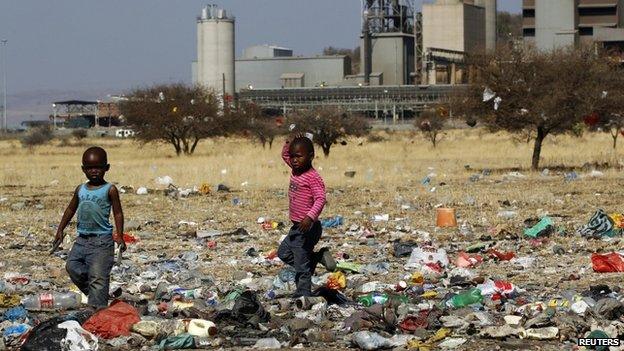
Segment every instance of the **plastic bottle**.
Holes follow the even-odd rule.
[[[189,299],[198,299],[204,297],[202,293],[202,288],[192,289],[177,288],[172,291],[173,294],[182,296],[183,297]]]
[[[365,306],[368,307],[372,306],[374,304],[384,304],[389,300],[389,296],[385,293],[374,292],[369,294],[361,296],[358,299],[359,302]]]
[[[376,333],[368,331],[361,331],[354,334],[353,340],[361,349],[366,350],[375,350],[383,348],[387,348],[392,347],[392,342],[388,339]]]
[[[480,290],[476,288],[473,288],[465,292],[454,296],[449,300],[451,306],[456,308],[460,308],[477,303],[481,303],[483,301],[483,297]]]
[[[44,293],[36,295],[29,295],[23,298],[21,302],[24,307],[28,310],[61,310],[74,309],[80,307],[81,303],[81,295],[73,292],[63,292],[61,293]]]

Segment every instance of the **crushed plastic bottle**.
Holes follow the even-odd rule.
[[[476,288],[473,288],[463,293],[459,294],[452,297],[447,303],[448,307],[460,308],[471,305],[476,303],[480,303],[484,300],[480,290]]]
[[[392,343],[389,339],[385,338],[378,334],[373,332],[367,331],[361,331],[354,334],[353,338],[353,342],[360,348],[364,350],[375,350],[379,349],[392,347]]]
[[[257,340],[257,341],[253,347],[253,348],[260,349],[277,349],[281,348],[281,345],[279,341],[275,338],[265,338]]]
[[[44,293],[36,295],[29,295],[23,298],[21,302],[24,307],[28,310],[61,310],[74,309],[80,307],[81,303],[81,295],[73,292],[63,292],[61,293]]]
[[[358,302],[365,306],[365,307],[369,307],[375,304],[385,304],[388,300],[388,295],[384,293],[383,293],[374,292],[369,294],[358,297]]]
[[[409,298],[407,296],[398,294],[392,294],[376,292],[372,292],[372,293],[358,297],[357,301],[364,306],[369,307],[376,304],[381,304],[381,305],[385,304],[389,302],[395,302],[400,304],[409,302]]]

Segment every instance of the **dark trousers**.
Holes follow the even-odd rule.
[[[92,236],[79,236],[76,240],[69,254],[66,264],[66,269],[72,281],[84,294],[88,296],[88,304],[97,307],[104,307],[108,306],[109,289],[110,279],[110,273],[114,263],[114,242],[111,235],[94,235]]]
[[[322,232],[321,222],[315,221],[308,232],[302,232],[297,229],[299,223],[294,223],[285,239],[281,243],[278,250],[278,257],[285,263],[293,267],[296,273],[295,280],[297,288],[295,294],[306,296],[310,296],[312,284],[311,279],[318,262],[318,259],[314,253],[313,249],[320,239]]]

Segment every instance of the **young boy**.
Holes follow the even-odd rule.
[[[69,254],[66,264],[66,269],[72,281],[88,298],[88,304],[96,309],[108,306],[110,274],[114,261],[114,250],[113,229],[109,221],[111,206],[113,210],[116,230],[116,239],[122,252],[126,249],[123,239],[123,232],[124,218],[117,188],[104,180],[104,176],[111,166],[108,164],[106,151],[99,147],[89,147],[82,156],[82,170],[89,181],[78,186],[75,190],[73,197],[64,213],[56,234],[52,251],[56,250],[63,240],[64,230],[74,215],[78,210],[77,225],[78,236]]]
[[[290,142],[286,140],[282,152],[282,158],[292,170],[290,178],[289,193],[289,217],[293,224],[288,234],[279,246],[278,257],[285,263],[293,266],[296,272],[295,280],[297,288],[292,298],[311,295],[311,278],[318,262],[323,265],[332,272],[336,269],[336,264],[327,248],[323,248],[318,253],[313,251],[321,236],[322,228],[318,218],[326,202],[325,187],[322,178],[312,166],[312,161],[314,157],[314,148],[311,140],[299,134]]]

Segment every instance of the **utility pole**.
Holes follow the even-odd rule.
[[[8,40],[5,39],[1,40],[2,48],[2,60],[3,82],[3,128],[5,133],[9,132],[8,131],[7,116],[7,91],[6,68],[6,52]]]

